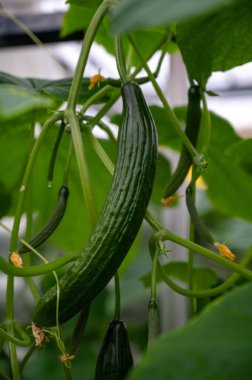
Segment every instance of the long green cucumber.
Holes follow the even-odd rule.
[[[66,209],[68,196],[69,196],[69,191],[66,186],[62,186],[58,193],[58,198],[57,203],[49,219],[39,232],[37,232],[29,241],[29,245],[35,248],[39,246],[47,240],[57,228],[63,217]],[[27,246],[23,245],[18,249],[19,254],[23,254],[29,252],[30,250]]]
[[[186,126],[185,133],[194,147],[196,145],[200,127],[201,115],[200,101],[201,97],[200,92],[200,87],[194,84],[190,86],[188,93],[188,104]],[[178,164],[170,180],[164,193],[164,199],[169,197],[175,193],[182,184],[187,174],[192,163],[192,158],[190,154],[183,144]]]
[[[60,281],[59,323],[66,322],[82,309],[84,305],[90,303],[107,284],[116,272],[130,248],[140,228],[151,196],[155,173],[157,154],[157,137],[155,124],[140,88],[136,83],[128,82],[122,86],[123,112],[123,120],[119,132],[117,161],[111,186],[103,208],[98,218],[93,232],[79,257],[63,276]],[[56,286],[50,289],[39,301],[34,311],[33,320],[37,325],[47,327],[56,325]]]

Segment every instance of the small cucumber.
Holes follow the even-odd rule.
[[[58,193],[58,200],[52,214],[47,222],[40,231],[33,236],[29,241],[29,245],[30,245],[34,248],[38,247],[48,239],[56,229],[61,221],[64,215],[66,209],[68,196],[69,196],[69,191],[66,186],[62,186]],[[23,254],[29,252],[30,250],[27,246],[23,245],[18,249],[18,253]]]
[[[214,240],[213,238],[207,229],[199,216],[193,200],[192,193],[192,189],[190,185],[189,185],[186,190],[186,203],[187,207],[190,217],[191,221],[200,237],[206,242],[210,244],[214,244]]]
[[[60,280],[59,323],[64,323],[80,311],[84,305],[89,304],[107,284],[115,274],[130,248],[140,228],[151,196],[155,173],[157,154],[157,137],[155,124],[140,88],[136,83],[128,82],[122,86],[123,112],[123,120],[119,132],[117,161],[111,186],[103,208],[97,220],[94,230],[82,252],[72,266],[68,269]],[[42,297],[36,306],[33,318],[35,324],[41,326],[56,326],[56,305],[57,293],[55,285]]]
[[[113,320],[110,324],[107,331],[97,360],[96,367],[95,380],[124,380],[128,372],[133,366],[133,359],[130,347],[128,335],[126,327],[123,321],[117,320]]]
[[[188,93],[188,105],[186,126],[185,133],[188,138],[193,146],[196,146],[200,127],[201,115],[200,101],[201,97],[200,92],[200,87],[194,84],[190,86]],[[170,180],[164,193],[164,199],[168,198],[176,192],[183,182],[187,174],[192,163],[192,159],[191,156],[183,144],[178,164]]]

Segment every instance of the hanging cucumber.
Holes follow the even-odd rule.
[[[118,138],[118,152],[116,165],[112,182],[108,195],[93,232],[79,257],[63,276],[60,281],[59,323],[66,322],[83,308],[83,305],[90,303],[107,284],[116,272],[130,248],[140,228],[151,196],[155,173],[157,154],[157,137],[155,124],[140,88],[136,83],[128,82],[122,86],[123,112],[123,119]],[[48,291],[37,304],[33,317],[33,321],[40,326],[56,326],[56,285]]]
[[[201,98],[200,93],[200,87],[194,84],[190,86],[188,93],[188,106],[186,126],[185,133],[193,146],[195,147],[196,145],[200,127],[201,114],[200,101]],[[192,163],[192,158],[184,145],[183,145],[179,161],[175,171],[170,179],[167,187],[165,191],[163,199],[165,199],[171,196],[176,192],[183,182],[187,174]]]
[[[96,367],[95,380],[121,380],[125,379],[126,375],[133,365],[133,359],[130,347],[127,329],[123,321],[119,320],[113,320],[110,324],[107,331],[97,360]]]
[[[69,192],[68,188],[66,186],[62,186],[58,193],[58,200],[52,214],[47,222],[40,231],[33,236],[29,241],[29,245],[35,248],[39,246],[45,242],[52,234],[56,229],[61,221],[64,215],[66,209]],[[27,246],[23,245],[18,249],[18,253],[23,254],[29,252],[30,250]]]

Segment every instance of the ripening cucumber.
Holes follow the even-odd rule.
[[[76,261],[65,273],[60,281],[59,323],[66,322],[82,309],[84,305],[90,303],[107,284],[116,272],[130,248],[140,228],[151,196],[155,173],[157,154],[157,136],[155,124],[140,88],[135,82],[127,82],[122,86],[123,112],[122,124],[119,130],[117,160],[111,185],[103,208],[98,218],[94,229],[87,243]],[[41,327],[56,326],[56,286],[54,286],[42,297],[36,306],[33,317],[33,322]]]
[[[101,348],[99,354],[96,365],[95,380],[121,380],[125,379],[129,371],[133,366],[133,359],[130,347],[130,343],[126,326],[124,322],[120,320],[113,320],[109,325]]]
[[[59,190],[57,203],[49,219],[43,227],[29,240],[29,244],[34,248],[38,247],[46,241],[52,234],[56,229],[60,223],[65,213],[66,209],[69,192],[68,187],[63,185]],[[23,254],[29,252],[30,250],[27,246],[23,245],[18,249],[18,253]]]

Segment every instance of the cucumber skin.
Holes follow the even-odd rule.
[[[97,360],[96,367],[95,380],[123,380],[126,376],[129,371],[133,366],[133,359],[130,347],[128,335],[126,327],[123,321],[117,320],[113,320],[110,324],[106,333],[99,355]]]
[[[193,146],[195,147],[197,143],[198,136],[200,128],[201,114],[200,101],[201,97],[200,92],[200,87],[197,85],[191,85],[188,92],[188,107],[186,125],[185,133]],[[187,174],[192,163],[192,158],[190,154],[186,148],[183,144],[180,157],[176,168],[171,178],[170,179],[164,194],[163,198],[166,198],[174,194],[182,184]]]
[[[34,236],[29,240],[29,244],[34,248],[38,247],[46,241],[52,234],[56,229],[60,223],[65,213],[67,205],[67,202],[69,194],[69,190],[66,186],[62,186],[59,190],[58,195],[58,200],[55,208],[50,218],[41,230]],[[31,251],[30,249],[23,244],[18,250],[19,254],[23,254]]]
[[[59,324],[66,322],[81,310],[85,304],[90,303],[95,297],[107,284],[116,272],[130,248],[141,226],[151,195],[155,174],[157,155],[157,136],[155,124],[140,88],[137,84],[130,82],[122,86],[123,112],[123,120],[119,132],[117,161],[111,186],[104,206],[98,218],[93,232],[86,245],[75,262],[65,273],[60,282]],[[40,326],[47,327],[56,326],[56,286],[54,286],[40,299],[34,311],[33,322]]]

